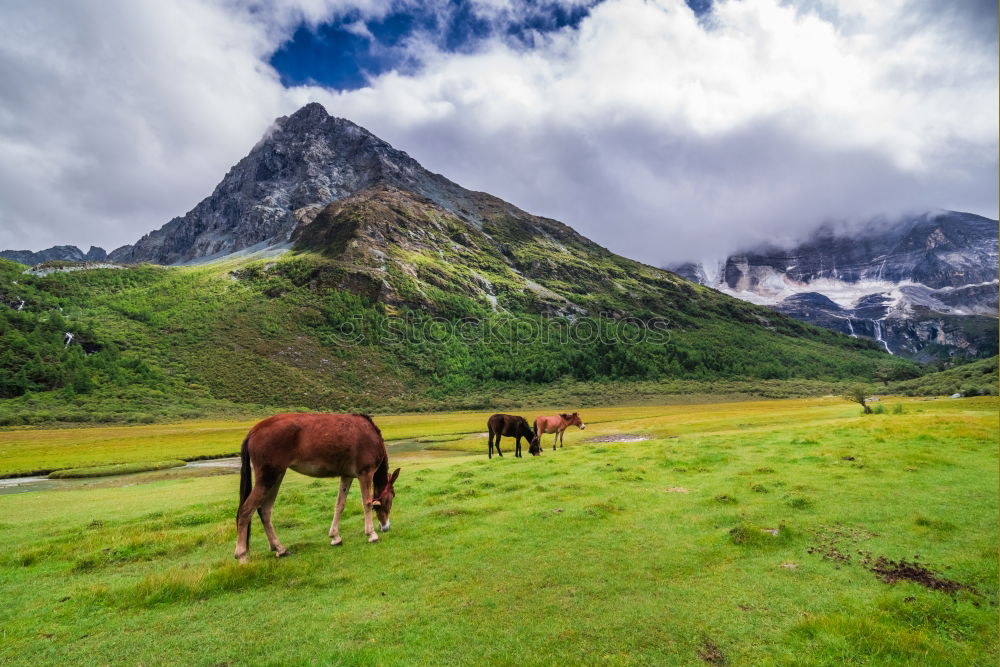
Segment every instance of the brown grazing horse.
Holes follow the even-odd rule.
[[[366,532],[369,542],[379,541],[372,522],[372,511],[374,507],[382,532],[390,529],[389,515],[395,494],[393,485],[399,474],[398,468],[389,476],[388,471],[388,454],[380,431],[368,415],[356,414],[279,414],[261,421],[252,428],[242,443],[241,460],[240,503],[237,513],[237,542],[234,556],[241,562],[246,562],[249,545],[250,523],[255,509],[259,514],[271,549],[279,558],[290,553],[277,539],[271,520],[272,509],[282,480],[288,468],[312,477],[341,477],[340,488],[329,533],[331,545],[338,546],[343,543],[339,533],[339,523],[353,479],[358,478],[361,490]],[[251,465],[256,482],[251,483]]]
[[[577,412],[570,414],[563,413],[556,416],[540,416],[535,419],[534,424],[534,429],[536,433],[536,442],[531,443],[533,447],[541,448],[541,438],[543,434],[555,433],[553,448],[555,451],[557,442],[562,448],[565,430],[572,425],[576,425],[582,430],[586,428],[585,424],[581,420]]]
[[[516,437],[515,456],[521,458],[521,438],[526,438],[530,442],[529,452],[536,457],[542,451],[535,441],[536,435],[524,417],[497,413],[491,416],[488,421],[489,447],[489,458],[493,457],[494,439],[498,456],[503,456],[500,446],[501,436]]]

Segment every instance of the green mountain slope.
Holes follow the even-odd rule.
[[[363,409],[381,412],[438,407],[486,407],[540,394],[552,383],[646,382],[646,391],[677,391],[679,382],[742,382],[742,390],[753,391],[769,381],[792,378],[828,382],[871,377],[881,363],[908,363],[890,358],[869,343],[806,325],[608,252],[559,223],[526,214],[483,194],[481,211],[498,201],[494,212],[473,225],[413,194],[380,186],[328,206],[295,233],[296,250],[277,259],[235,259],[191,267],[90,268],[37,275],[12,262],[0,262],[0,329],[4,342],[0,355],[0,420],[9,424],[64,420],[111,421],[171,418],[213,413],[299,407],[328,410]]]

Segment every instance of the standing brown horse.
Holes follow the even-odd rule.
[[[515,456],[521,458],[521,437],[525,438],[530,442],[529,452],[534,456],[540,455],[541,450],[535,441],[536,435],[524,417],[497,413],[491,416],[488,421],[489,447],[489,458],[493,457],[494,439],[498,456],[503,456],[500,446],[501,436],[516,437]]]
[[[389,515],[395,494],[393,485],[399,474],[398,468],[389,476],[388,471],[388,454],[380,431],[369,416],[360,414],[279,414],[261,421],[252,428],[242,443],[241,460],[240,504],[237,513],[237,539],[235,557],[245,563],[249,546],[250,523],[254,510],[259,513],[271,549],[279,557],[287,555],[288,551],[278,540],[271,521],[271,513],[281,482],[288,468],[312,477],[341,477],[340,488],[329,533],[331,545],[338,546],[343,543],[339,533],[339,523],[353,479],[358,478],[361,490],[366,532],[369,542],[379,541],[371,520],[374,507],[382,532],[390,530]],[[251,465],[256,483],[251,482]]]
[[[541,447],[541,438],[543,434],[555,433],[553,448],[555,451],[557,441],[561,448],[563,444],[565,430],[571,425],[576,425],[582,430],[586,428],[585,424],[581,420],[577,412],[570,414],[563,413],[556,416],[540,416],[535,419],[534,424],[534,429],[536,434],[536,441],[531,445]]]

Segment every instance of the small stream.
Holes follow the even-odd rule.
[[[109,476],[74,479],[51,479],[47,477],[21,477],[0,479],[0,495],[30,492],[35,491],[62,490],[81,488],[120,487],[163,480],[224,474],[236,474],[240,467],[240,457],[227,457],[216,459],[207,459],[189,462],[184,466],[155,471],[150,471]]]

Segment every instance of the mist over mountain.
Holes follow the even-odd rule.
[[[854,336],[864,336],[878,341],[887,352],[922,359],[957,354],[980,356],[996,353],[998,290],[998,221],[972,214],[952,211],[937,211],[902,218],[873,220],[860,229],[821,227],[808,240],[793,246],[765,245],[732,255],[719,262],[689,262],[668,268],[690,279],[751,302],[766,305],[791,316]]]

